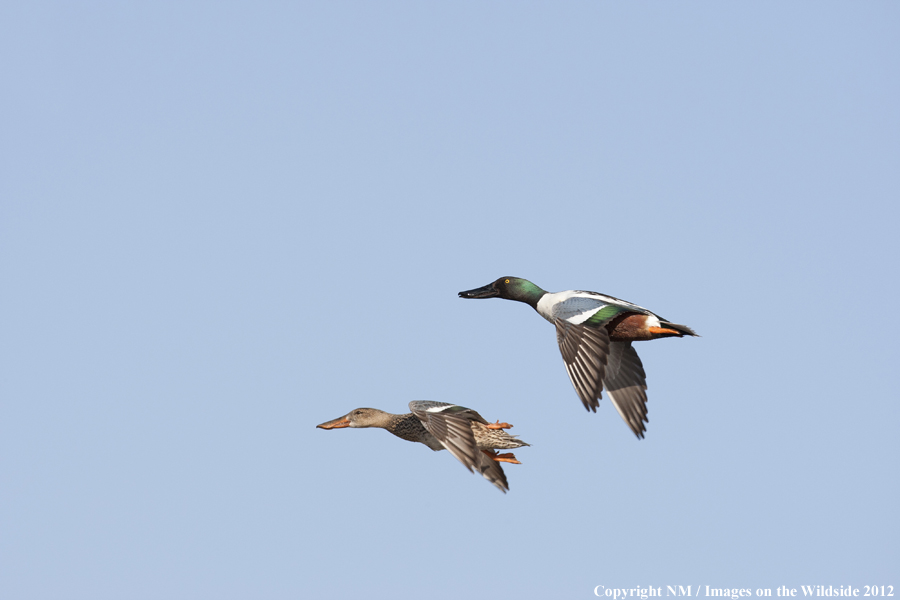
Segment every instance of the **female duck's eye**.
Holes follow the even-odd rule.
[[[510,282],[509,279],[506,279],[505,282],[507,284]]]

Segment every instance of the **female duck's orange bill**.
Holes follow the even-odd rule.
[[[350,426],[350,421],[347,416],[343,416],[336,419],[317,425],[317,428],[327,429],[344,428]]]

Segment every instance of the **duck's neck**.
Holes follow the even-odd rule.
[[[392,418],[389,423],[383,426],[383,428],[400,438],[408,441],[421,442],[427,431],[419,419],[412,413],[398,415],[392,414],[387,415]]]
[[[530,281],[521,279],[516,282],[514,287],[510,285],[510,299],[528,304],[537,311],[537,305],[540,300],[547,292]]]

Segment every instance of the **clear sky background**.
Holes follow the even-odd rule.
[[[364,598],[588,598],[596,585],[767,588],[807,585],[900,585],[900,457],[895,304],[900,292],[900,8],[893,2],[720,2],[184,3],[7,3],[0,6],[0,404],[0,597],[13,599]],[[638,344],[649,379],[648,438],[638,442],[605,398],[597,415],[585,413],[566,375],[552,327],[522,303],[460,300],[456,294],[508,274],[528,278],[547,290],[590,289],[634,301],[703,335]],[[530,443],[506,469],[512,490],[505,496],[452,458],[377,430],[320,431],[313,426],[363,405],[401,413],[415,399],[456,402],[515,425],[514,432]]]

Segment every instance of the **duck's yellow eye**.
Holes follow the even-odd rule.
[[[508,279],[506,279],[505,282],[507,284],[511,281]]]

